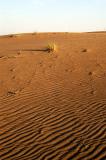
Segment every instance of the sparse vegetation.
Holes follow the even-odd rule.
[[[56,44],[52,43],[50,45],[49,43],[45,49],[46,51],[50,53],[50,52],[54,52],[57,51],[57,47]]]
[[[15,37],[19,37],[23,35],[24,34],[8,34],[10,35],[6,35],[11,38]]]
[[[37,35],[39,33],[37,32],[33,32],[32,35]]]
[[[9,37],[11,37],[11,38],[16,36],[14,34],[10,34]]]

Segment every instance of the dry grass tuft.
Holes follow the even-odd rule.
[[[54,52],[57,51],[57,47],[56,44],[52,43],[50,45],[49,43],[45,49],[46,51],[50,53],[50,52]]]

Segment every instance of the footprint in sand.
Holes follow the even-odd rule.
[[[93,95],[97,92],[93,90],[89,93],[91,93]]]
[[[14,76],[12,76],[13,81],[16,77]]]
[[[48,66],[50,67],[48,68],[52,68],[52,64]]]
[[[10,71],[10,72],[14,72],[15,70],[15,68],[11,68]]]
[[[18,55],[21,55],[22,53],[21,49],[20,51],[17,52]]]
[[[65,69],[65,72],[72,72],[72,70],[70,69]]]
[[[91,71],[87,74],[91,76],[92,74],[93,76],[93,71],[92,73]]]
[[[43,67],[43,62],[39,62],[39,66],[42,67]]]
[[[0,56],[0,59],[4,58],[4,56]]]
[[[82,49],[82,52],[87,52],[89,50],[85,49]]]
[[[65,69],[65,72],[70,72],[70,70],[69,69]]]
[[[11,90],[7,92],[7,95],[8,97],[13,96],[20,93],[21,92],[23,88],[21,88],[14,91],[11,91]]]
[[[99,67],[98,69],[98,67],[92,72],[91,70],[88,74],[89,76],[93,76],[96,77],[101,78],[105,76],[105,73],[103,69]]]
[[[16,94],[16,92],[12,91],[8,91],[7,94],[7,96],[12,96]]]

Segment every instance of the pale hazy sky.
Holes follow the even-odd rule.
[[[0,0],[0,34],[7,34],[23,32],[46,32],[50,31],[59,32],[74,32],[91,31],[102,30],[106,30],[106,0]]]

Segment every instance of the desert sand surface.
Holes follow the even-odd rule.
[[[0,160],[106,160],[106,32],[94,33],[37,33],[1,36],[0,37]],[[52,53],[44,52],[43,49],[50,43],[55,43],[57,50]]]

